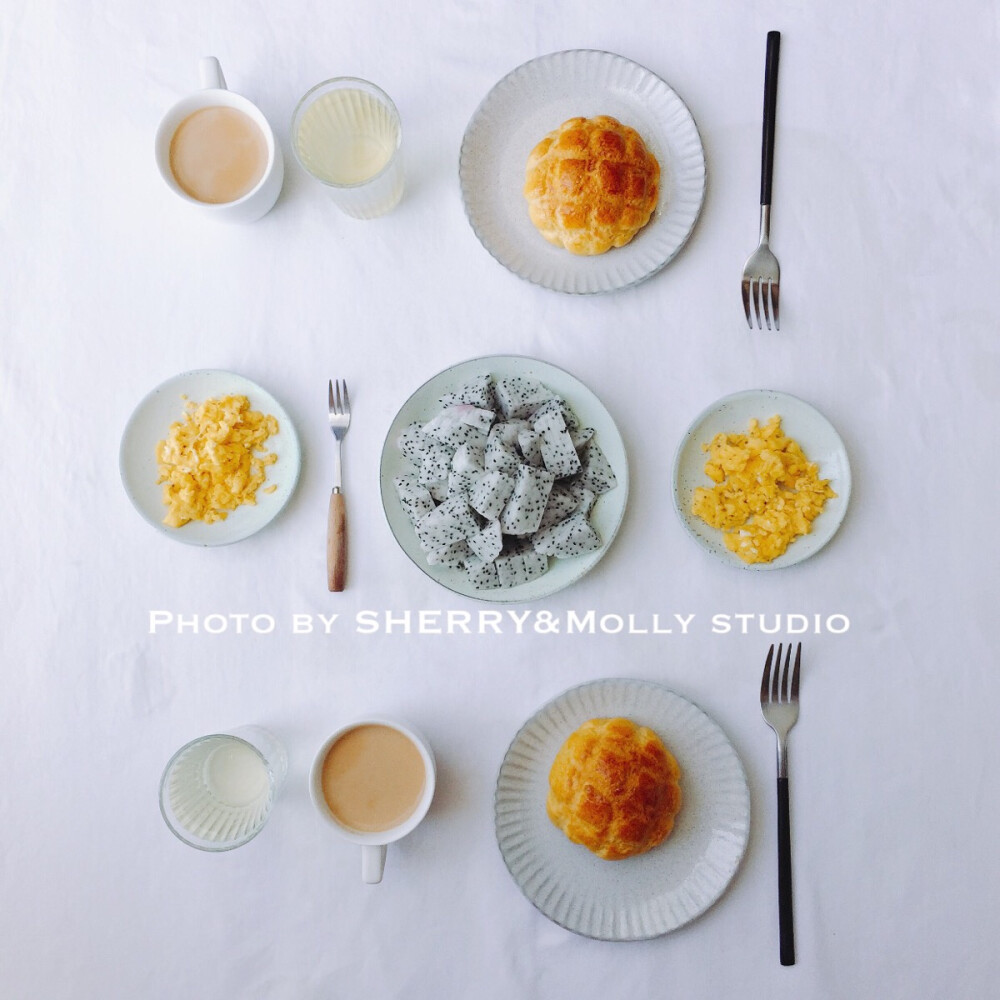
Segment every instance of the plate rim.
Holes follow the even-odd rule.
[[[118,451],[119,476],[125,493],[134,508],[143,520],[164,536],[178,542],[198,548],[215,548],[237,543],[253,536],[271,524],[288,505],[297,488],[302,469],[302,449],[297,430],[288,410],[271,392],[252,379],[233,370],[218,368],[194,368],[174,374],[147,391],[133,408],[123,428]],[[152,517],[141,503],[132,487],[127,465],[129,440],[142,411],[156,397],[173,385],[196,377],[231,378],[238,380],[273,404],[279,412],[275,415],[280,421],[280,434],[288,430],[294,462],[294,470],[285,495],[269,517],[248,531],[217,539],[198,539],[183,535],[179,529],[172,529]]]
[[[657,73],[641,63],[608,49],[584,47],[575,47],[545,53],[524,61],[510,70],[494,83],[476,106],[464,130],[458,158],[458,179],[463,208],[468,224],[478,241],[494,260],[515,276],[539,287],[565,294],[584,296],[606,294],[633,288],[658,274],[674,260],[691,239],[703,213],[708,181],[708,167],[703,138],[698,124],[687,103],[673,86]],[[466,154],[470,131],[495,93],[516,74],[535,64],[550,61],[560,57],[573,55],[607,57],[634,67],[666,88],[679,103],[690,122],[700,155],[700,174],[697,195],[697,206],[689,225],[675,248],[652,269],[630,281],[607,288],[559,287],[518,271],[500,257],[494,249],[488,245],[472,218],[464,182]]]
[[[585,383],[569,371],[554,363],[527,355],[498,353],[478,356],[450,365],[424,380],[406,399],[391,418],[383,443],[379,464],[379,491],[386,523],[396,544],[413,564],[430,579],[450,592],[464,598],[491,604],[521,604],[542,600],[566,589],[576,583],[594,569],[607,553],[618,534],[627,509],[630,486],[630,473],[627,450],[616,422],[599,396]],[[387,473],[387,456],[396,446],[393,437],[393,429],[404,409],[436,379],[468,366],[483,365],[491,361],[518,362],[542,366],[558,372],[589,393],[604,412],[618,439],[621,449],[621,467],[613,467],[619,482],[612,493],[622,489],[620,507],[609,534],[591,560],[567,580],[554,588],[532,596],[503,596],[528,585],[523,584],[513,588],[498,588],[467,593],[450,585],[432,572],[436,568],[412,556],[397,536],[388,509],[390,499],[398,501],[394,490],[390,491],[391,479]]]
[[[754,572],[769,572],[793,567],[818,554],[837,534],[846,516],[850,503],[853,485],[849,454],[843,439],[831,421],[817,407],[797,395],[778,389],[755,388],[741,390],[722,396],[701,410],[691,422],[675,448],[672,469],[672,498],[674,508],[688,536],[718,561],[735,569]],[[826,427],[836,442],[844,465],[843,488],[838,489],[838,498],[841,502],[828,536],[820,544],[808,551],[801,549],[796,553],[793,544],[778,558],[768,563],[745,563],[733,553],[711,546],[692,527],[689,516],[680,503],[680,466],[682,456],[700,426],[713,415],[735,401],[751,398],[781,400],[790,400],[792,405],[808,411]]]
[[[497,848],[512,880],[525,899],[546,919],[568,931],[590,940],[597,940],[620,943],[657,939],[678,931],[701,918],[721,900],[743,867],[748,853],[753,821],[753,806],[747,769],[731,738],[718,722],[695,701],[662,682],[633,676],[597,678],[568,687],[542,704],[522,723],[509,743],[497,772],[493,797],[493,824]],[[655,933],[630,936],[608,936],[588,933],[557,919],[544,911],[536,900],[530,897],[514,873],[501,844],[498,817],[498,805],[501,779],[510,754],[530,725],[544,713],[564,699],[577,692],[598,687],[624,684],[651,687],[686,704],[717,730],[731,751],[737,766],[741,783],[744,822],[741,845],[731,872],[714,897],[700,910],[674,926]]]

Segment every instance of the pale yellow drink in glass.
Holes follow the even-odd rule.
[[[274,737],[258,727],[243,727],[231,734],[215,734],[197,739],[181,748],[168,763],[161,780],[160,803],[163,816],[171,830],[184,842],[204,850],[227,850],[251,840],[264,825],[287,767],[285,751]]]
[[[300,164],[314,177],[326,185],[336,203],[347,215],[368,220],[387,213],[400,201],[404,186],[399,115],[389,97],[371,83],[351,78],[340,78],[317,86],[304,97],[296,110],[292,127],[293,148]]]

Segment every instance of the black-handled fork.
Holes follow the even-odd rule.
[[[771,207],[780,34],[777,30],[767,34],[762,140],[759,245],[747,260],[742,277],[741,290],[743,305],[748,325],[752,330],[755,319],[757,327],[771,329],[779,330],[779,299],[780,269],[778,261],[769,246],[770,215]]]
[[[795,965],[789,801],[787,754],[787,737],[798,718],[799,704],[799,677],[801,657],[801,642],[796,645],[794,664],[791,664],[792,645],[790,642],[782,665],[782,644],[778,644],[776,657],[773,643],[767,654],[760,690],[761,709],[765,720],[775,733],[777,741],[778,861],[779,919],[780,959],[782,965]]]

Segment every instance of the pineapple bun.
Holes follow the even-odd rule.
[[[591,118],[573,117],[542,139],[531,152],[526,165],[524,192],[531,221],[546,240],[579,255],[599,255],[614,247],[624,247],[649,221],[657,205],[660,183],[660,165],[636,131],[610,116],[602,115]]]
[[[626,718],[590,719],[569,736],[557,754],[550,771],[547,812],[552,822],[574,843],[580,844],[605,860],[618,860],[641,854],[659,845],[671,832],[682,801],[679,766],[655,732]]]

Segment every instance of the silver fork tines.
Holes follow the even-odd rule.
[[[329,380],[328,393],[328,399],[329,425],[338,445],[335,451],[334,474],[334,491],[339,492],[342,488],[342,473],[340,444],[350,424],[350,403],[345,380],[338,379],[335,386],[333,380]]]
[[[747,260],[743,274],[741,288],[744,309],[749,328],[753,329],[755,320],[758,328],[780,329],[779,308],[780,266],[769,246],[769,206],[761,206],[761,230],[759,246]]]
[[[793,965],[795,961],[792,895],[792,877],[789,802],[787,767],[787,737],[798,718],[799,704],[799,677],[801,657],[801,642],[796,645],[794,664],[791,663],[792,646],[790,642],[782,663],[783,646],[779,643],[776,656],[773,643],[767,655],[761,683],[760,700],[764,718],[777,737],[777,792],[778,814],[777,844],[778,848],[779,930],[780,960],[782,965]]]
[[[783,665],[782,660],[783,645],[778,644],[776,658],[774,644],[770,647],[766,660],[761,686],[761,704],[763,716],[776,735],[778,746],[778,777],[787,777],[787,737],[798,718],[799,706],[799,676],[801,657],[801,643],[797,644],[794,665],[791,665],[792,644],[789,642]]]

